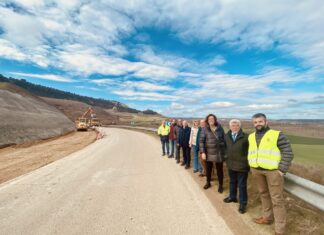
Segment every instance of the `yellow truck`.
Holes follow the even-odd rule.
[[[77,131],[87,131],[89,127],[89,123],[87,118],[78,118],[80,119],[76,120],[76,125]]]
[[[91,118],[90,121],[90,126],[93,127],[97,127],[101,126],[100,120],[97,118]]]

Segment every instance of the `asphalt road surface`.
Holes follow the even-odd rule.
[[[106,137],[67,157],[0,185],[0,234],[117,234],[217,234],[224,235],[232,233],[224,221],[186,170],[175,164],[174,160],[161,157],[160,143],[152,136],[139,132],[121,129],[105,128]]]

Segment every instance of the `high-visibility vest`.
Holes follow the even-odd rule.
[[[170,131],[170,127],[166,125],[165,126],[161,125],[158,129],[158,135],[162,135],[163,136],[169,135]]]
[[[251,133],[248,138],[249,142],[248,160],[250,167],[256,168],[261,167],[261,168],[271,170],[278,169],[279,163],[281,159],[281,155],[280,150],[277,146],[280,131],[272,130],[268,130],[262,138],[258,148],[256,141],[256,133]]]

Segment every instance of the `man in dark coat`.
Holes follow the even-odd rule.
[[[191,162],[190,155],[191,149],[189,145],[189,144],[191,129],[188,125],[188,122],[184,120],[183,123],[183,127],[179,132],[179,143],[183,150],[183,161],[181,165],[185,165],[185,169],[189,169],[190,167],[190,160]]]
[[[225,156],[225,134],[223,128],[217,120],[216,115],[210,114],[205,118],[206,127],[201,131],[199,150],[202,155],[202,159],[207,161],[207,168],[206,177],[207,181],[203,189],[208,189],[211,185],[210,183],[212,170],[214,163],[216,163],[216,167],[219,185],[218,186],[218,192],[221,193],[223,192],[223,163]]]
[[[241,128],[241,122],[236,119],[231,120],[229,125],[230,129],[225,136],[226,150],[226,162],[228,170],[230,181],[230,191],[229,196],[224,199],[224,203],[237,202],[237,186],[239,189],[239,202],[240,200],[239,212],[243,214],[246,212],[246,207],[248,199],[247,190],[247,182],[249,167],[247,156],[248,156],[248,134],[244,133]]]
[[[180,151],[181,147],[179,143],[179,136],[180,132],[183,127],[182,126],[182,121],[183,120],[179,119],[177,120],[177,124],[174,129],[174,137],[176,141],[176,155],[175,159],[177,164],[180,163]]]

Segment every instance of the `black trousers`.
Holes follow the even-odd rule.
[[[190,166],[191,158],[191,148],[188,146],[184,146],[182,147],[183,151],[183,161],[185,164],[185,165],[189,167]]]
[[[219,185],[219,186],[223,186],[223,180],[224,176],[223,169],[223,162],[219,163],[215,163],[216,167],[217,174]],[[214,163],[215,162],[207,161],[206,163],[207,167],[206,172],[207,183],[210,183],[211,179],[212,170]]]
[[[178,145],[176,147],[176,161],[179,162],[180,160],[180,151],[181,147],[182,146]]]
[[[248,199],[247,188],[247,184],[248,172],[244,172],[234,171],[229,169],[228,171],[230,180],[230,192],[229,197],[232,199],[237,199],[237,187],[239,190],[239,200],[241,205],[247,205]]]

